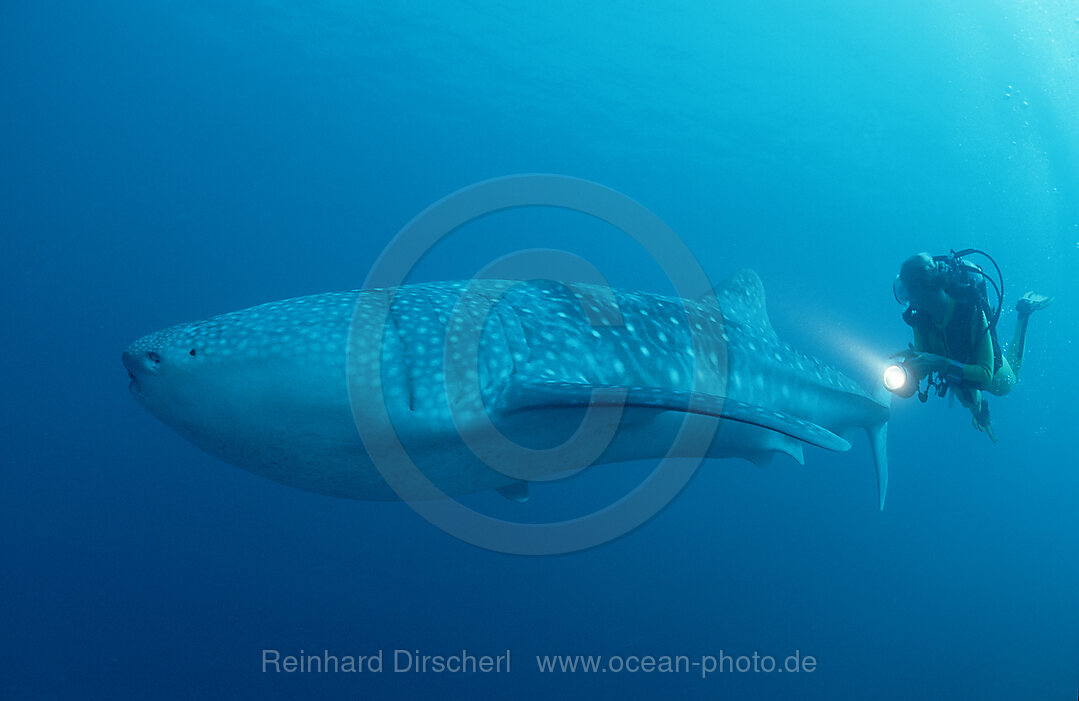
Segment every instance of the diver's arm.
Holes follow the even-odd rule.
[[[913,329],[915,353],[908,359],[907,366],[920,379],[933,372],[937,372],[949,379],[958,380],[972,389],[984,389],[991,383],[994,370],[994,354],[988,326],[984,316],[979,314],[976,321],[978,338],[974,343],[971,363],[962,363],[948,357],[927,351],[928,343],[924,334],[917,328]]]
[[[914,326],[913,331],[914,341],[912,345],[912,353],[909,353],[906,359],[906,366],[915,376],[919,381],[926,376],[933,372],[946,373],[951,360],[943,356],[928,351],[929,343],[924,333],[918,328]]]
[[[982,330],[980,335],[975,344],[971,362],[962,366],[962,380],[966,384],[979,389],[984,389],[990,385],[994,371],[994,354],[988,326],[985,322],[984,316],[981,316]]]
[[[937,372],[949,380],[957,380],[972,390],[983,389],[989,386],[992,380],[994,364],[993,348],[987,328],[982,336],[976,343],[972,363],[962,363],[942,355],[926,352],[915,352],[906,363],[919,379],[933,372]]]

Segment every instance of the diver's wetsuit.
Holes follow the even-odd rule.
[[[1006,355],[995,348],[989,324],[983,311],[975,305],[959,303],[949,294],[943,321],[937,325],[927,313],[917,313],[908,321],[913,329],[915,350],[940,355],[963,364],[962,383],[955,390],[961,402],[977,414],[981,405],[980,391],[984,390],[994,395],[1002,396],[1010,392],[1017,380],[1017,373],[1021,365],[1026,330],[1029,314],[1020,314],[1013,340]]]

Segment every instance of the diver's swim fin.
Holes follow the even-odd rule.
[[[985,432],[994,443],[998,442],[996,435],[991,423],[989,413],[988,401],[983,398],[981,404],[981,408],[978,414],[974,415],[972,419],[973,426],[980,432]]]
[[[1052,303],[1054,297],[1039,295],[1032,291],[1028,291],[1016,302],[1016,309],[1019,314],[1024,316],[1028,316],[1034,312],[1045,308]]]

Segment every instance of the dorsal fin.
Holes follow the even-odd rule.
[[[758,332],[769,341],[779,342],[768,317],[763,284],[755,271],[747,268],[736,272],[715,288],[716,298],[725,316],[742,323]]]

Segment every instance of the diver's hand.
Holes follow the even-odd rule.
[[[915,352],[906,360],[906,366],[919,380],[932,372],[946,373],[950,364],[950,360],[946,357],[935,354],[924,352]]]

